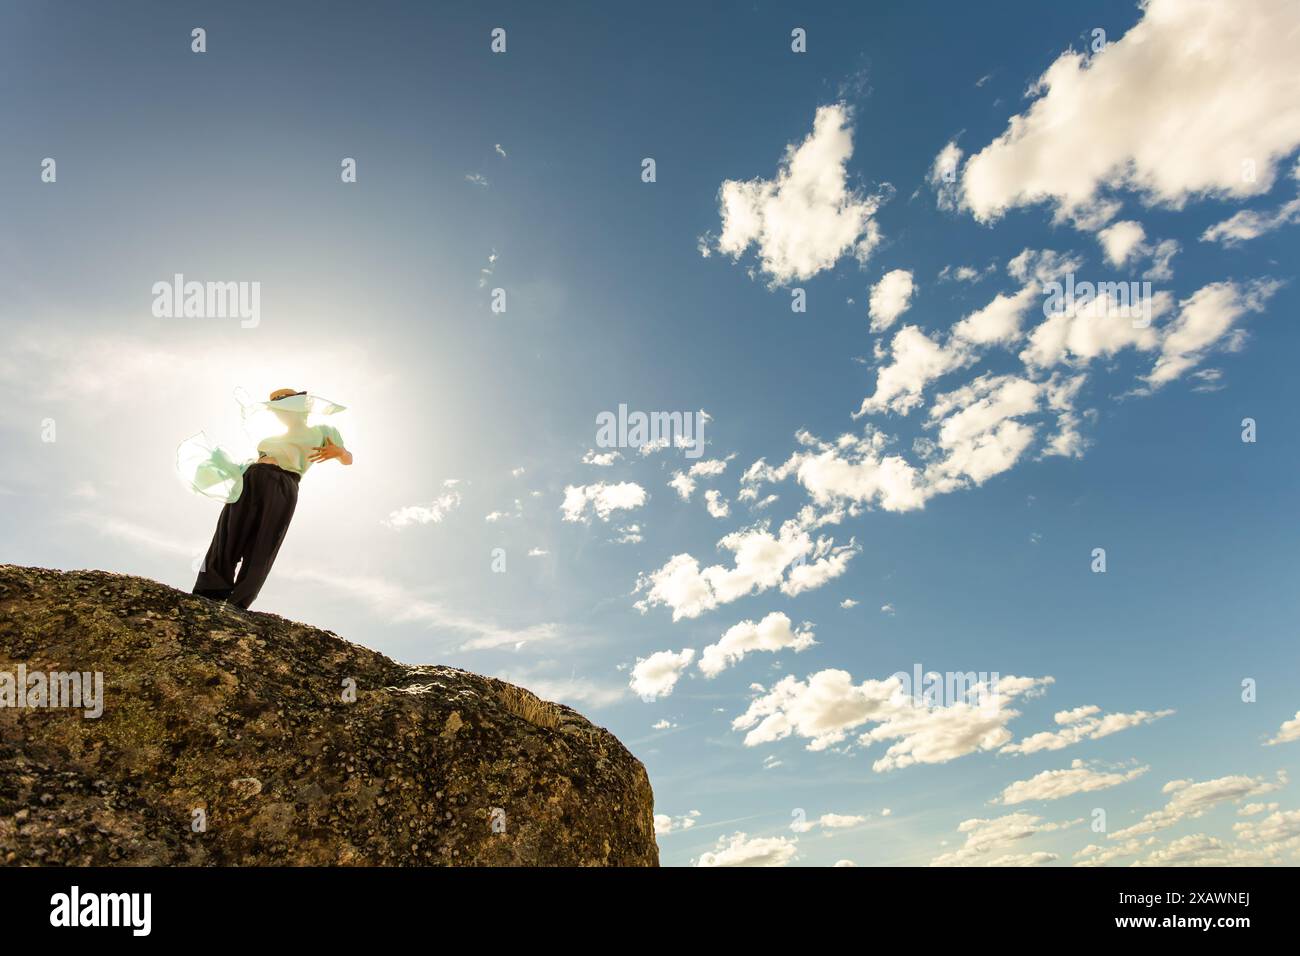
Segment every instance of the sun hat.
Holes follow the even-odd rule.
[[[330,415],[345,411],[346,407],[319,396],[313,395],[305,391],[292,391],[288,389],[278,389],[270,393],[272,397],[262,402],[253,401],[244,388],[237,388],[234,395],[240,404],[243,416],[246,420],[261,411],[286,411],[317,415]]]

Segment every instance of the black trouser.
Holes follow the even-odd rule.
[[[256,598],[270,571],[291,521],[297,503],[299,475],[268,463],[256,463],[246,468],[242,492],[239,498],[223,507],[211,544],[192,592],[216,600],[226,600],[246,610]],[[242,559],[237,580],[236,566]]]

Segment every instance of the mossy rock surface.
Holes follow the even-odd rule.
[[[403,665],[333,634],[264,613],[241,612],[139,577],[92,571],[66,572],[4,565],[0,567],[0,671],[103,673],[103,715],[90,719],[77,710],[0,708],[0,865],[465,865],[654,866],[659,863],[653,823],[653,796],[645,768],[614,736],[566,706],[541,700],[523,688],[454,668]]]

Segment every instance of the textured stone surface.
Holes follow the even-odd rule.
[[[9,864],[324,865],[657,865],[652,793],[645,769],[614,736],[566,706],[544,702],[514,685],[445,666],[407,667],[326,632],[268,614],[233,610],[149,580],[95,571],[63,572],[0,565],[0,671],[102,671],[105,703],[102,717],[90,720],[77,711],[0,709],[0,862]],[[193,832],[196,809],[206,813],[206,832]],[[355,703],[343,700],[348,680],[356,683]]]

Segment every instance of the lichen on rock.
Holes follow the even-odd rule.
[[[95,718],[74,709],[0,707],[0,863],[27,865],[657,865],[652,792],[644,767],[614,736],[566,706],[541,700],[525,689],[449,666],[406,666],[327,632],[264,613],[238,611],[139,577],[92,571],[65,572],[0,565],[0,673],[102,673],[103,713]]]

